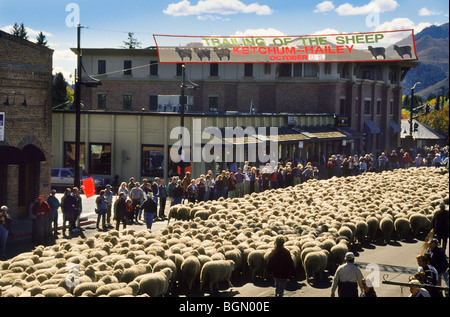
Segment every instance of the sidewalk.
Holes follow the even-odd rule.
[[[80,220],[80,226],[84,230],[70,233],[66,228],[66,235],[62,234],[63,217],[60,208],[58,214],[58,235],[49,239],[47,245],[51,245],[60,243],[64,241],[72,241],[79,238],[85,238],[93,236],[99,231],[96,228],[97,213],[95,215],[95,200],[96,196],[89,198],[83,197],[83,208]],[[8,236],[6,248],[6,257],[1,258],[0,261],[9,259],[21,253],[32,251],[38,244],[32,241],[32,219],[29,217],[23,218],[14,219],[11,225],[11,234]],[[152,231],[157,231],[163,228],[167,225],[167,220],[163,221],[154,221],[152,227]],[[142,220],[140,223],[127,225],[127,229],[129,228],[138,231],[144,230],[147,228]],[[165,213],[167,216],[170,204],[166,205]],[[63,194],[57,194],[59,200]],[[112,220],[112,225],[115,226],[116,222]],[[119,229],[122,230],[122,224]]]

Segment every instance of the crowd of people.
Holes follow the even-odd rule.
[[[186,200],[192,203],[222,198],[240,198],[247,194],[296,185],[312,179],[353,176],[369,172],[380,172],[394,169],[426,166],[430,167],[449,166],[449,146],[441,147],[437,145],[407,151],[400,149],[389,151],[383,151],[378,154],[351,155],[333,154],[327,160],[325,156],[317,156],[311,160],[285,158],[277,163],[268,163],[263,167],[251,166],[245,161],[242,167],[233,162],[228,166],[228,170],[223,170],[215,176],[211,170],[196,177],[187,171],[183,177],[173,176],[168,187],[168,196],[172,205]]]

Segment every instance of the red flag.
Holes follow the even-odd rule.
[[[94,182],[92,177],[90,177],[88,178],[83,180],[83,191],[87,199],[95,195],[95,189]]]

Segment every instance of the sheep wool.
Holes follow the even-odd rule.
[[[232,288],[231,280],[231,275],[234,269],[234,262],[231,260],[218,260],[214,261],[206,262],[202,269],[200,275],[200,290],[205,283],[208,283],[210,292],[213,293],[214,287],[218,287],[219,282],[223,281],[227,282],[229,287]]]

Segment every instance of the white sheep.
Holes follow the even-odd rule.
[[[411,230],[411,226],[409,221],[407,218],[399,217],[401,218],[397,218],[394,222],[394,230],[395,230],[397,234],[399,239],[406,239],[408,236]]]
[[[200,276],[201,265],[199,260],[198,257],[190,255],[183,262],[181,266],[181,281],[187,285],[189,291],[191,291],[194,283]]]
[[[258,274],[259,275],[264,278],[265,278],[266,274],[267,264],[265,257],[266,252],[268,251],[264,250],[257,249],[252,251],[248,254],[247,261],[248,267],[251,275],[251,279],[253,282],[255,278]]]
[[[384,240],[387,244],[390,241],[392,233],[393,233],[394,229],[394,225],[393,220],[389,217],[386,216],[381,219],[379,226],[382,233],[383,233]]]
[[[168,292],[170,279],[172,278],[172,270],[167,267],[155,273],[148,273],[141,276],[137,278],[134,282],[137,282],[139,286],[139,294],[146,294],[152,297],[163,296]]]
[[[135,281],[132,281],[126,285],[126,287],[121,288],[110,291],[107,296],[112,297],[118,297],[131,296],[135,296],[138,294],[140,285]]]
[[[376,238],[377,233],[379,229],[379,221],[376,217],[370,216],[369,216],[366,221],[368,226],[368,230],[367,235],[369,237],[370,241],[374,241]]]
[[[409,218],[410,225],[413,232],[414,236],[418,236],[418,234],[422,232],[423,233],[427,234],[428,232],[431,228],[431,222],[425,215],[417,213],[413,213]]]
[[[356,228],[355,237],[358,241],[360,244],[364,243],[366,236],[368,232],[368,225],[366,221],[358,221],[356,225]]]
[[[231,280],[231,275],[234,269],[234,262],[231,260],[218,260],[214,261],[210,261],[204,264],[201,270],[200,277],[200,290],[205,283],[208,283],[210,292],[213,294],[214,286],[218,287],[219,282],[223,281],[227,282],[229,287],[232,288]]]
[[[306,276],[307,283],[311,278],[315,279],[318,276],[321,280],[324,271],[328,265],[328,259],[329,253],[325,249],[320,251],[314,251],[307,254],[304,260],[304,269]]]
[[[349,250],[347,244],[343,241],[341,241],[338,243],[330,249],[329,260],[329,268],[333,270],[335,269],[344,262],[345,256],[345,255],[348,251]]]

